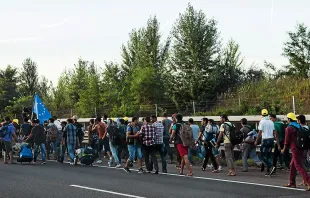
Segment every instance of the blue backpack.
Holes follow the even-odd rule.
[[[8,131],[8,125],[6,125],[2,126],[2,128],[0,130],[0,137],[3,138],[7,135]]]

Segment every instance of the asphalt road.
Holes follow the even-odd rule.
[[[161,175],[147,174],[139,174],[135,171],[129,174],[120,169],[101,167],[96,166],[92,167],[79,166],[75,167],[67,164],[59,164],[54,162],[50,162],[45,165],[37,164],[30,164],[4,165],[2,160],[0,163],[0,197],[21,197],[26,198],[47,197],[73,197],[134,197],[138,198],[143,197],[153,198],[162,197],[239,197],[309,197],[310,194],[301,189],[296,190],[292,189],[284,189],[269,183],[275,179],[265,178],[259,175],[257,180],[253,181],[253,176],[249,176],[250,182],[245,181],[246,176],[242,176],[231,178],[227,177],[225,172],[221,174],[215,174],[197,172],[196,176],[192,178],[188,177],[181,177],[176,174]],[[252,175],[258,174],[258,172],[252,172]]]

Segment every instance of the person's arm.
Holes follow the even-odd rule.
[[[224,132],[222,131],[220,131],[217,141],[216,146],[216,148],[219,148],[220,146],[220,142],[223,137]]]
[[[92,128],[92,131],[96,130],[98,128],[98,124],[94,124]]]
[[[33,129],[32,127],[30,135],[28,137],[24,137],[24,141],[28,141],[31,137],[32,139],[33,133]]]
[[[254,143],[255,146],[257,146],[258,142],[262,136],[262,130],[259,130],[259,132],[255,142]]]
[[[91,126],[92,125],[88,126],[88,144],[91,144],[91,133],[90,135],[91,131]]]
[[[279,131],[275,130],[273,132],[274,138],[275,136],[276,143],[278,147],[279,150],[281,150],[281,146],[280,145],[278,132]]]
[[[285,130],[285,134],[284,147],[281,151],[281,153],[283,153],[287,150],[289,143],[289,139],[290,139],[289,135],[288,126]]]
[[[15,132],[13,132],[12,134],[12,138],[13,137],[15,142],[18,142],[18,138]]]

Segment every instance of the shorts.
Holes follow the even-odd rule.
[[[98,144],[99,147],[98,152],[101,152],[103,149],[104,147],[105,152],[111,152],[109,144],[109,142],[108,138],[103,138],[105,139],[99,139],[99,146]]]
[[[218,148],[213,147],[212,150],[212,152],[215,157],[219,156],[220,153],[219,152]]]
[[[12,142],[8,142],[4,141],[3,142],[5,149],[5,151],[8,153],[12,151]]]
[[[134,160],[134,159],[136,155],[138,159],[142,159],[142,154],[141,147],[136,145],[128,145],[129,159],[132,163]]]
[[[184,144],[177,144],[177,148],[180,155],[182,157],[186,155],[188,155],[188,151],[189,147],[187,146],[182,145]]]

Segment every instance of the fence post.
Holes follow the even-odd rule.
[[[71,119],[73,116],[73,112],[71,108]]]
[[[158,108],[157,104],[155,104],[155,108],[156,118],[158,115]]]
[[[295,97],[293,96],[292,96],[293,107],[293,111],[295,115],[296,113],[295,101]]]
[[[195,102],[193,100],[193,109],[194,117],[196,113],[195,106]]]
[[[97,119],[97,115],[96,106],[94,110],[95,110],[95,116]]]

